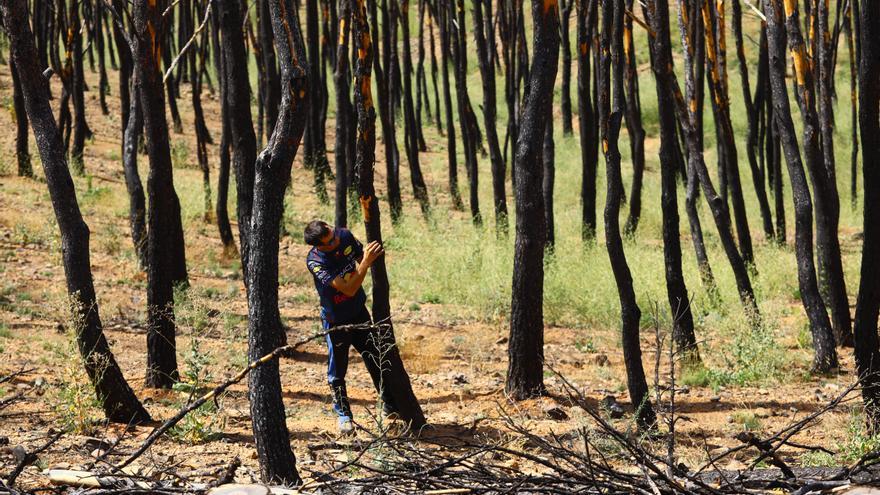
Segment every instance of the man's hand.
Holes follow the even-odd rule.
[[[368,244],[364,250],[363,263],[368,267],[377,259],[384,254],[384,249],[381,244],[377,241],[373,241]]]

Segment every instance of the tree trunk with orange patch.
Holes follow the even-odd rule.
[[[375,118],[371,86],[371,71],[373,63],[373,45],[367,20],[365,0],[353,0],[352,17],[353,42],[357,49],[358,58],[354,65],[354,99],[358,125],[356,152],[356,167],[358,179],[358,191],[368,242],[382,242],[379,206],[375,196],[374,183],[375,143],[376,139]],[[386,390],[402,420],[406,421],[412,429],[417,431],[426,424],[423,412],[414,393],[398,349],[391,324],[390,291],[384,256],[378,258],[370,267],[372,282],[372,316],[375,321],[390,325],[378,331],[382,342],[377,347],[383,352],[380,377],[376,382]]]

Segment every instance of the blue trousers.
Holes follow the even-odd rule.
[[[365,323],[371,323],[371,316],[364,306],[357,316],[330,324],[323,319],[324,327],[330,330],[325,337],[328,347],[328,382],[334,392],[334,401],[333,408],[339,416],[351,417],[351,412],[345,392],[345,379],[347,372],[349,360],[349,350],[352,345],[363,359],[375,387],[387,407],[393,407],[382,384],[380,361],[380,354],[377,344],[381,341],[377,329],[338,330],[333,332],[332,328],[338,326]]]

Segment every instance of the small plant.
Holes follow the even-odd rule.
[[[755,414],[750,412],[739,411],[731,414],[731,419],[734,424],[740,425],[743,431],[752,432],[760,431],[762,426],[760,419]]]
[[[184,168],[189,166],[189,149],[184,139],[176,139],[171,146],[171,153],[172,163],[174,168]]]
[[[597,349],[593,340],[591,337],[581,339],[577,339],[574,344],[576,349],[581,352],[588,353],[596,353]]]
[[[219,409],[215,403],[208,401],[200,407],[186,415],[177,425],[171,428],[168,432],[169,437],[178,441],[194,445],[205,443],[213,440],[219,437],[226,424],[226,416],[220,413]]]
[[[0,322],[0,338],[11,338],[12,336],[11,332],[9,328],[6,324],[7,323]]]
[[[214,378],[208,368],[212,360],[210,355],[202,351],[197,337],[193,336],[190,340],[190,348],[184,360],[186,367],[183,373],[182,380],[174,384],[173,388],[178,391],[190,394],[198,393],[205,383],[209,382]]]
[[[845,464],[849,464],[858,460],[867,454],[880,449],[880,434],[872,434],[865,428],[865,419],[861,411],[854,411],[848,420],[846,437],[838,447],[838,457],[841,462]]]

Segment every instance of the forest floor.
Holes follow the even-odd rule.
[[[59,241],[45,182],[14,177],[14,127],[10,116],[11,92],[8,67],[0,67],[0,130],[0,161],[4,162],[0,191],[0,377],[25,370],[0,388],[0,472],[8,472],[17,462],[16,446],[34,450],[54,431],[69,431],[20,476],[19,486],[32,490],[49,484],[43,470],[53,467],[75,469],[94,465],[101,442],[122,439],[109,461],[118,461],[143,441],[153,425],[134,427],[103,423],[81,366],[68,320]],[[492,441],[509,435],[502,412],[539,433],[564,433],[588,424],[586,415],[569,401],[556,377],[546,372],[547,396],[512,404],[503,392],[507,358],[507,322],[450,318],[442,303],[414,302],[395,296],[394,251],[388,251],[395,328],[403,358],[429,422],[441,433],[479,441]],[[92,266],[105,332],[126,377],[155,420],[167,419],[187,402],[189,390],[164,391],[145,389],[145,276],[138,268],[128,238],[127,202],[120,159],[118,99],[109,97],[110,115],[102,116],[97,103],[96,81],[89,72],[89,122],[96,135],[86,146],[85,165],[89,178],[76,178],[80,204],[91,231]],[[745,430],[766,436],[821,408],[853,382],[851,351],[842,349],[839,375],[815,377],[804,370],[810,353],[797,343],[797,330],[780,321],[785,334],[780,343],[787,359],[785,378],[719,386],[692,378],[677,396],[675,413],[686,419],[678,424],[676,453],[690,468],[703,464],[708,455],[739,444],[734,435]],[[177,302],[179,364],[185,381],[209,387],[246,366],[247,305],[237,260],[225,258],[215,225],[202,221],[200,172],[191,165],[175,169],[184,218],[191,288]],[[259,479],[245,382],[234,386],[214,405],[195,412],[135,463],[147,469],[168,468],[194,481],[207,480],[236,456],[243,462],[235,478],[243,482]],[[326,379],[326,346],[317,340],[281,363],[281,377],[292,444],[303,474],[326,471],[353,455],[353,450],[327,445],[338,437]],[[608,395],[630,410],[617,334],[613,330],[548,326],[545,332],[545,354],[555,369],[575,383],[599,409]],[[319,326],[316,300],[298,224],[292,224],[281,245],[280,307],[289,342],[317,332]],[[781,455],[795,465],[849,462],[875,445],[861,430],[856,399],[821,417],[814,426],[791,439],[802,444],[823,446],[837,454],[831,457],[784,446]],[[353,354],[348,379],[356,420],[375,431],[376,398],[361,361]],[[311,191],[311,175],[296,159],[292,197],[299,218],[309,218],[321,211]],[[175,157],[196,157],[189,112],[183,111],[185,134],[172,136]],[[649,383],[654,381],[657,346],[652,328],[643,328],[642,345]],[[204,97],[208,123],[215,139],[219,139],[217,99]],[[722,468],[744,468],[756,453],[748,448],[723,461]],[[659,371],[661,382],[668,380],[669,366],[662,349]],[[613,421],[621,430],[633,429],[629,414]],[[384,165],[377,165],[377,187],[384,190]],[[188,86],[182,85],[181,108],[188,107]],[[140,155],[142,178],[146,184],[146,156]],[[212,176],[216,175],[216,153],[211,153]],[[616,459],[625,466],[628,458],[618,451]],[[34,165],[40,175],[38,154],[33,150]],[[427,180],[441,184],[445,177],[431,177]],[[564,410],[564,420],[551,408]]]

